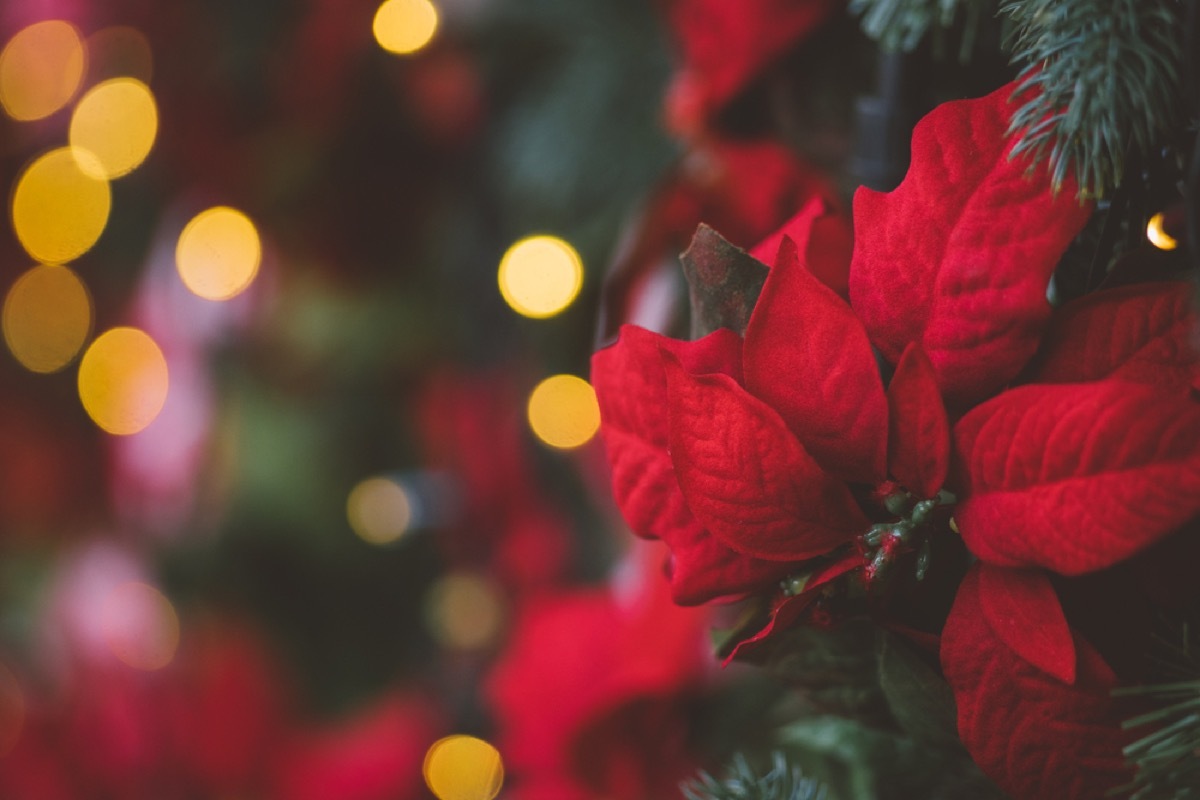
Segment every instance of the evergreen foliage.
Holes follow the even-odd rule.
[[[813,779],[805,778],[798,767],[791,765],[783,754],[775,751],[772,755],[772,768],[764,775],[758,775],[741,753],[735,755],[724,779],[718,779],[703,771],[694,779],[682,785],[681,789],[686,800],[827,800],[826,788]]]
[[[1167,682],[1118,690],[1116,694],[1123,696],[1136,696],[1159,707],[1126,722],[1123,727],[1129,730],[1151,725],[1151,732],[1126,747],[1124,753],[1138,770],[1133,784],[1115,789],[1114,793],[1132,791],[1131,800],[1172,800],[1195,796],[1200,783],[1200,648],[1189,638],[1186,625],[1181,643],[1162,642],[1160,662],[1161,672]]]
[[[965,13],[965,25],[960,57],[964,62],[970,53],[975,33],[984,18],[994,13],[995,0],[850,0],[849,11],[862,17],[862,29],[871,38],[879,42],[886,51],[913,51],[931,29],[944,31],[954,26],[960,7]]]
[[[1023,105],[1014,116],[1011,133],[1020,133],[1015,153],[1028,153],[1036,164],[1047,161],[1055,187],[1060,188],[1072,169],[1081,197],[1102,197],[1122,182],[1130,158],[1148,155],[1168,140],[1178,120],[1178,90],[1183,59],[1181,5],[1177,0],[1009,0],[1000,10],[1015,24],[1011,44],[1013,62],[1021,66],[1020,80]]]

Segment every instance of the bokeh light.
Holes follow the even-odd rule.
[[[180,627],[178,615],[168,598],[157,589],[145,583],[130,581],[118,585],[104,601],[103,612],[104,637],[112,653],[122,662],[133,668],[148,671],[160,669],[171,662],[179,645]]]
[[[362,481],[353,488],[347,499],[347,517],[352,530],[362,539],[373,544],[385,544],[398,540],[408,529],[413,519],[413,507],[409,492],[400,483],[385,477],[373,477]]]
[[[428,628],[435,639],[448,648],[460,650],[478,650],[494,644],[501,634],[506,614],[502,596],[493,582],[480,575],[464,572],[447,574],[432,585],[426,598],[425,617]]]
[[[498,280],[500,291],[506,302],[518,313],[530,318],[546,318],[560,313],[577,297],[583,283],[583,265],[578,253],[566,242],[556,237],[540,235],[522,239],[510,247],[501,260],[498,272]]]
[[[424,759],[423,772],[428,787],[441,800],[491,800],[497,796],[503,784],[504,772],[500,753],[488,742],[467,735],[454,735],[438,740],[429,748]]]
[[[594,391],[588,382],[576,376],[563,374],[549,377],[538,384],[530,395],[527,408],[528,421],[536,437],[546,444],[559,449],[571,449],[587,443],[596,433],[600,424],[599,408]]]
[[[259,234],[253,222],[242,212],[226,206],[217,206],[199,213],[186,225],[179,238],[176,250],[176,262],[179,275],[189,290],[200,297],[211,300],[227,300],[239,294],[247,288],[256,275],[261,261],[262,249]]]
[[[1147,225],[1146,231],[1146,235],[1149,241],[1157,248],[1166,251],[1174,250],[1178,245],[1177,240],[1168,234],[1165,229],[1164,222],[1164,215],[1160,212],[1152,216]]]
[[[39,265],[23,274],[9,291],[4,302],[2,316],[3,335],[12,354],[25,368],[38,373],[51,373],[63,368],[72,361],[81,349],[91,330],[93,314],[91,298],[84,284],[72,270],[64,266]]]
[[[48,20],[31,25],[15,34],[0,53],[0,103],[12,118],[23,121],[42,119],[56,112],[68,103],[79,87],[86,66],[86,54],[78,33],[71,24],[60,20]]]
[[[136,328],[120,327],[107,331],[91,343],[81,360],[78,378],[78,389],[84,408],[96,424],[109,433],[120,435],[132,434],[142,430],[156,418],[166,400],[169,380],[166,361],[160,349],[150,336]]]
[[[149,88],[142,82],[131,78],[114,78],[94,86],[80,100],[73,111],[69,129],[69,142],[78,152],[85,151],[94,155],[96,159],[86,159],[79,165],[88,173],[98,165],[100,172],[93,177],[112,179],[127,174],[143,162],[153,146],[158,131],[158,113],[154,98]]]
[[[432,39],[438,27],[439,18],[437,9],[430,0],[386,0],[377,10],[373,20],[373,32],[376,40],[383,49],[396,54],[411,54],[425,47]]]
[[[153,75],[153,55],[151,46],[145,35],[135,28],[123,24],[103,28],[88,36],[85,44],[89,63],[89,71],[93,78],[103,80],[108,78],[123,77],[135,78],[145,84],[149,84]]]
[[[107,223],[111,206],[111,191],[107,181],[96,176],[102,169],[94,162],[85,171],[79,164],[88,162],[89,154],[62,147],[46,153],[33,161],[19,177],[12,198],[12,221],[17,237],[26,250],[35,260],[48,264],[60,264],[73,260],[89,250],[99,238]]]

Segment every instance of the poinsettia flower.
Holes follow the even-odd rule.
[[[1006,134],[1016,105],[1010,101],[1016,85],[1011,83],[982,98],[942,104],[921,120],[913,130],[911,167],[900,187],[887,194],[860,187],[854,198],[855,237],[849,296],[873,343],[892,364],[911,342],[919,342],[931,360],[938,385],[950,404],[966,406],[985,398],[1012,380],[1033,355],[1052,312],[1046,295],[1049,279],[1066,248],[1086,223],[1092,206],[1078,202],[1070,185],[1055,195],[1045,169],[1032,170],[1026,157],[1011,157],[1017,139]]]
[[[666,586],[656,573],[657,547],[642,545],[635,550],[627,582],[593,588],[578,588],[545,594],[523,607],[505,650],[488,678],[486,693],[497,724],[497,745],[504,754],[509,781],[505,791],[518,798],[625,798],[637,800],[668,796],[697,763],[688,748],[689,708],[709,683],[708,615],[704,609],[680,608],[672,603]]]
[[[935,497],[947,473],[948,426],[931,370],[918,345],[909,347],[886,392],[865,332],[847,303],[806,269],[791,237],[785,235],[745,329],[745,340],[726,328],[693,342],[681,342],[627,326],[617,344],[593,357],[593,371],[617,500],[632,528],[642,536],[664,539],[672,547],[676,574],[700,572],[680,559],[699,542],[720,553],[724,573],[709,571],[700,593],[675,597],[684,602],[762,588],[805,562],[851,544],[877,521],[895,517],[871,503],[865,511],[853,487],[877,488],[881,496],[898,492],[897,481],[916,501]],[[811,213],[796,233],[803,238],[821,214]]]

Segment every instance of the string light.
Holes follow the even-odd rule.
[[[430,587],[425,606],[427,626],[435,639],[448,648],[468,651],[485,648],[496,642],[502,630],[505,615],[502,598],[494,583],[479,575],[465,572],[447,574]]]
[[[594,391],[588,382],[575,375],[553,375],[539,383],[530,395],[527,407],[528,421],[536,437],[549,446],[560,449],[572,449],[587,443],[599,429],[600,421],[599,408]]]
[[[78,152],[85,151],[96,157],[82,162],[80,167],[89,174],[97,167],[99,171],[94,177],[110,179],[125,175],[142,163],[149,153],[157,136],[158,116],[155,100],[149,88],[140,81],[130,78],[117,78],[97,84],[82,97],[73,112],[69,128],[69,142]]]
[[[13,36],[0,53],[0,104],[9,116],[18,121],[32,121],[50,116],[68,103],[80,85],[86,65],[86,54],[78,33],[71,24],[60,20],[46,20],[26,27]]]
[[[1174,250],[1178,245],[1177,240],[1171,236],[1165,231],[1164,222],[1164,214],[1160,212],[1152,216],[1147,224],[1146,235],[1149,241],[1157,248],[1166,251]]]
[[[90,294],[78,276],[69,267],[40,265],[26,272],[11,288],[5,298],[2,315],[3,336],[12,354],[25,368],[38,373],[52,373],[66,366],[79,353],[91,330],[93,314]]]
[[[373,33],[378,44],[386,51],[401,55],[412,54],[424,48],[432,39],[438,27],[439,19],[437,8],[428,0],[386,0],[377,10],[373,20]]]
[[[161,591],[145,583],[130,581],[118,585],[105,600],[102,611],[104,639],[112,652],[120,661],[136,669],[151,671],[161,669],[171,662],[177,649],[180,637],[179,618],[173,606]]]
[[[165,403],[169,384],[167,365],[161,350],[149,335],[135,328],[121,327],[109,330],[91,343],[81,360],[78,377],[78,391],[85,410],[97,425],[107,432],[118,435],[129,435],[141,431],[155,419]]]
[[[239,294],[247,288],[256,276],[261,262],[262,250],[260,237],[254,223],[242,212],[226,206],[217,206],[197,214],[185,227],[180,235],[176,250],[176,262],[179,275],[189,290],[203,298],[216,301],[227,300]]]
[[[81,256],[95,244],[106,226],[111,208],[111,191],[107,181],[96,176],[103,173],[103,169],[90,154],[66,146],[48,152],[33,161],[18,178],[12,199],[12,221],[18,240],[34,260],[48,264],[62,264]],[[90,162],[87,169],[81,168]]]
[[[495,747],[483,740],[465,735],[454,735],[438,740],[427,750],[423,765],[423,773],[428,787],[439,800],[493,800],[502,788],[504,773],[502,759]]]
[[[566,241],[552,236],[540,235],[521,239],[510,247],[501,260],[498,272],[499,289],[507,304],[520,314],[532,318],[547,318],[562,312],[578,295],[583,283],[583,264],[578,254]]]
[[[408,492],[400,483],[385,477],[373,477],[362,481],[351,490],[347,502],[347,517],[352,530],[365,541],[379,545],[396,541],[408,530],[413,518],[413,505]]]

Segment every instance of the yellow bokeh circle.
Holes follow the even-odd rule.
[[[155,419],[165,403],[169,381],[166,361],[160,349],[149,335],[135,328],[119,327],[109,330],[93,341],[84,354],[79,367],[78,390],[85,410],[98,426],[111,434],[126,435],[139,432]]]
[[[91,331],[93,312],[90,294],[78,276],[69,267],[40,265],[23,274],[6,295],[2,315],[3,334],[7,345],[14,356],[25,368],[38,373],[51,373],[65,367],[79,352]]]
[[[11,118],[22,121],[42,119],[56,112],[68,103],[80,85],[86,65],[86,51],[77,31],[70,23],[59,20],[47,20],[30,25],[15,34],[0,53],[0,104]]]
[[[158,111],[153,95],[145,83],[131,78],[115,78],[96,85],[81,98],[73,111],[69,129],[69,142],[78,151],[85,151],[96,156],[81,163],[81,167],[90,174],[95,167],[99,170],[95,177],[112,179],[127,174],[143,162],[153,146],[158,131]]]
[[[506,617],[504,600],[495,583],[483,576],[465,572],[455,572],[440,578],[430,589],[425,600],[425,619],[429,631],[439,643],[451,649],[464,650],[477,650],[491,646],[499,639]]]
[[[512,245],[501,259],[498,274],[499,289],[506,302],[518,313],[530,318],[546,318],[560,313],[576,298],[583,284],[583,265],[578,253],[566,241],[552,236],[541,235],[524,238]]]
[[[261,240],[253,222],[242,212],[226,206],[218,206],[206,210],[197,215],[186,225],[179,238],[176,250],[176,262],[179,275],[188,289],[200,297],[211,300],[227,300],[239,294],[248,287],[256,275],[260,265],[262,254]]]
[[[12,221],[17,238],[33,259],[48,264],[60,264],[73,260],[89,250],[99,238],[107,223],[111,206],[111,191],[107,181],[96,176],[99,166],[89,154],[66,146],[48,152],[33,161],[18,178],[12,199]],[[91,159],[91,164],[86,171],[79,165],[88,164]]]
[[[347,499],[347,517],[352,530],[363,540],[373,544],[384,544],[397,540],[407,531],[413,516],[412,503],[405,487],[394,481],[384,477],[374,477],[362,481],[353,488]]]
[[[530,395],[527,407],[528,421],[536,437],[546,444],[559,449],[571,449],[587,443],[599,429],[600,421],[599,409],[594,390],[588,382],[576,376],[563,374],[549,377],[538,384]]]
[[[503,783],[504,773],[502,760],[499,751],[486,741],[466,735],[454,735],[438,740],[429,748],[424,759],[423,772],[428,787],[439,800],[492,800],[498,795]]]
[[[386,0],[377,10],[373,20],[373,33],[378,44],[389,52],[402,55],[413,53],[421,49],[431,41],[438,27],[439,18],[437,9],[430,0]]]

